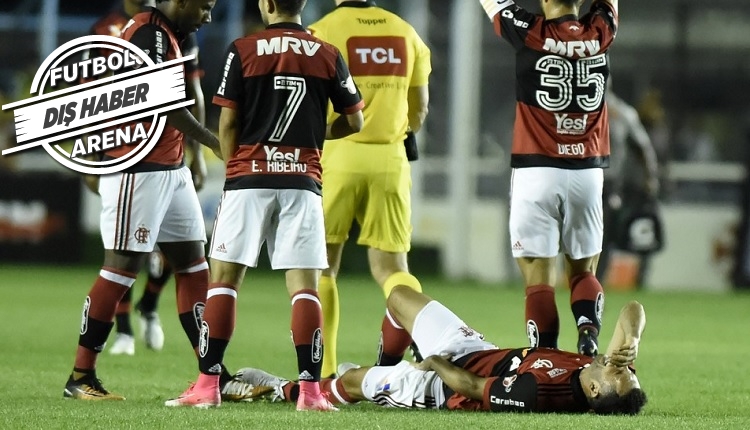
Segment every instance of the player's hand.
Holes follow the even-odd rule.
[[[639,340],[632,338],[626,340],[621,347],[611,353],[607,359],[607,364],[613,365],[619,367],[625,367],[633,364],[638,354],[638,348]]]
[[[415,368],[422,371],[431,371],[432,369],[432,361],[433,357],[431,356],[426,358],[423,361],[419,362],[410,362],[411,365]]]
[[[205,181],[207,177],[207,168],[205,160],[202,154],[198,153],[195,154],[191,163],[190,168],[194,185],[196,191],[200,191],[203,187],[205,185]]]
[[[224,159],[223,155],[221,151],[221,147],[213,147],[211,148],[214,155],[220,160],[224,161]]]
[[[99,182],[99,178],[101,178],[97,175],[84,175],[83,179],[85,184],[89,190],[96,194],[99,194],[98,190]]]

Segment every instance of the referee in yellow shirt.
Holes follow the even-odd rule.
[[[322,374],[327,376],[336,372],[337,363],[336,352],[339,312],[338,290],[336,284],[343,248],[354,219],[359,223],[361,231],[357,243],[368,247],[368,259],[372,275],[387,297],[396,285],[404,285],[421,292],[421,284],[408,270],[407,256],[411,240],[411,173],[409,159],[416,159],[416,145],[414,135],[422,126],[428,111],[428,81],[431,70],[430,51],[411,25],[395,14],[362,0],[336,1],[337,8],[309,27],[314,35],[336,46],[342,53],[365,102],[363,130],[344,139],[326,141],[321,160],[323,171],[323,200],[329,269],[324,270],[319,285],[319,295],[323,310],[324,352]],[[378,364],[391,365],[401,360],[412,338],[387,312],[383,322]],[[330,113],[329,123],[335,119],[335,114]]]

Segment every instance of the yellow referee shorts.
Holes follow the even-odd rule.
[[[323,206],[327,243],[338,244],[346,242],[354,218],[359,223],[361,230],[357,244],[389,252],[409,252],[412,228],[411,223],[411,169],[406,157],[404,146],[401,142],[389,144],[366,144],[341,139],[325,143],[322,155]]]

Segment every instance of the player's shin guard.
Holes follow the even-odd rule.
[[[319,395],[319,384],[321,372],[323,349],[323,341],[321,328],[322,322],[322,315],[320,302],[316,291],[311,289],[299,290],[292,298],[291,332],[297,355],[300,385],[301,390],[315,396]]]
[[[176,273],[176,282],[177,306],[180,322],[193,348],[197,351],[199,340],[199,334],[205,303],[208,286],[208,264],[206,260],[202,258],[186,269],[181,270]]]
[[[74,368],[79,369],[94,369],[97,354],[103,350],[107,338],[113,326],[113,321],[117,305],[135,281],[136,275],[110,268],[102,268],[98,277],[85,300],[82,313],[80,333]]]
[[[202,374],[220,375],[225,371],[222,365],[225,352],[234,330],[236,321],[236,310],[237,292],[234,286],[226,284],[212,284],[208,288],[206,306],[201,325],[199,348],[199,369]]]
[[[403,358],[405,351],[411,343],[412,339],[408,332],[396,322],[388,310],[386,310],[386,314],[382,322],[380,342],[376,365],[381,366],[393,366],[399,363]]]
[[[570,279],[570,301],[571,309],[579,331],[588,328],[593,330],[597,336],[601,328],[601,323],[604,300],[603,288],[592,272],[588,272],[583,274],[577,275]]]
[[[382,287],[386,300],[388,298],[395,287],[401,285],[406,286],[413,290],[422,293],[422,288],[420,282],[416,277],[406,272],[396,272],[389,276],[383,284]]]
[[[337,337],[339,325],[339,297],[335,278],[327,276],[321,276],[319,281],[318,294],[321,303],[323,316],[323,323],[322,328],[325,341],[321,374],[325,376],[329,376],[335,374],[337,366]]]
[[[554,289],[548,285],[535,285],[526,287],[526,296],[525,305],[526,325],[527,333],[531,347],[536,347],[557,348],[557,342],[559,331],[559,318],[556,306]]]

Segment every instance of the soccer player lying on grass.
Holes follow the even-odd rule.
[[[500,349],[468,326],[456,315],[440,303],[407,287],[397,286],[388,299],[388,308],[396,323],[409,332],[426,359],[420,363],[400,362],[397,366],[353,367],[346,371],[337,379],[321,381],[321,387],[332,402],[343,404],[366,400],[388,407],[506,412],[552,412],[583,413],[592,411],[598,414],[637,414],[646,402],[646,397],[631,367],[637,356],[640,338],[645,326],[645,313],[640,303],[632,300],[622,308],[607,353],[595,358],[555,349],[539,348]],[[259,369],[244,368],[236,376],[257,387],[266,386],[274,388],[274,398],[294,402],[299,392],[298,384],[269,374]]]

